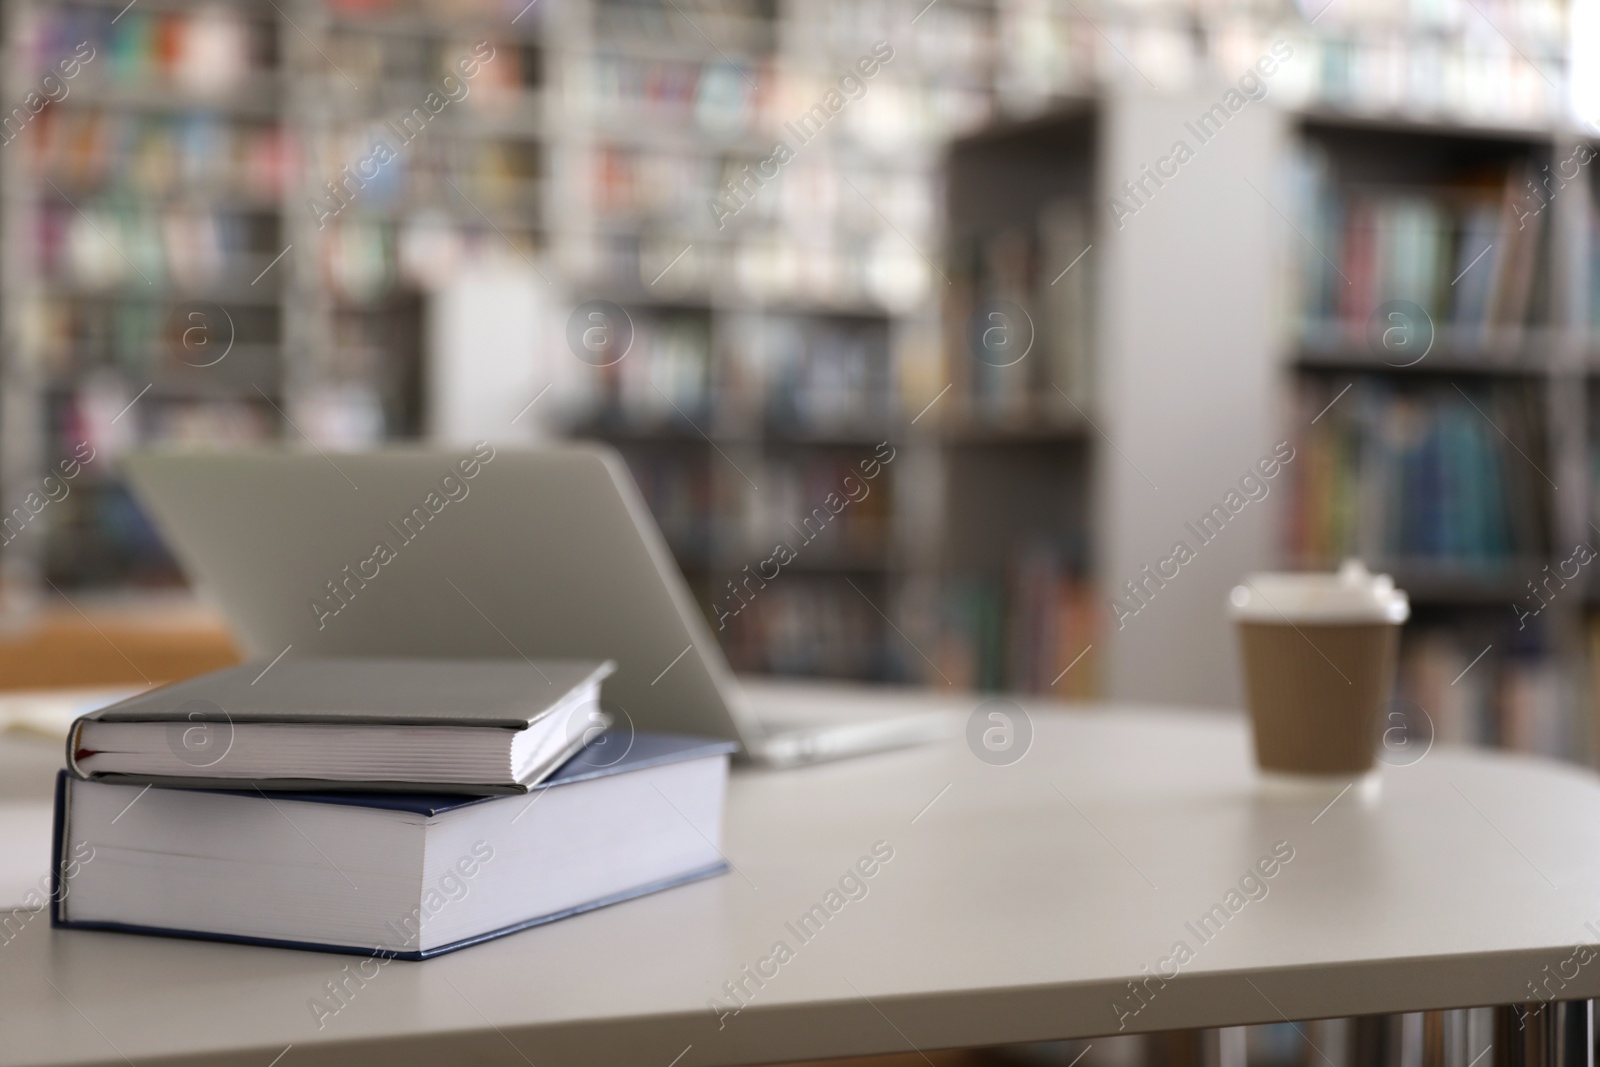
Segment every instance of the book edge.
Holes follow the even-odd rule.
[[[545,663],[592,663],[593,667],[581,680],[565,688],[561,696],[540,706],[526,716],[487,717],[479,719],[453,717],[433,719],[425,716],[398,719],[377,714],[325,712],[253,721],[310,724],[442,727],[524,729],[546,717],[573,692],[587,685],[601,683],[618,669],[615,659],[600,660],[550,660]],[[81,724],[88,721],[129,723],[144,722],[170,723],[189,721],[172,713],[152,710],[129,717],[105,718],[106,713],[115,713],[119,708],[145,703],[160,693],[176,694],[204,700],[205,682],[219,675],[247,671],[254,661],[245,663],[165,685],[86,712],[74,721],[71,737],[75,737]],[[537,661],[529,661],[529,665],[538,670]],[[340,657],[354,660],[361,657]]]
[[[58,921],[52,907],[52,926],[58,928],[169,937],[183,939],[389,959],[417,962],[623,902],[710,878],[733,869],[726,860],[715,863],[588,902],[429,949],[395,952],[381,948],[268,938],[91,920]]]
[[[618,770],[615,763],[594,767],[569,777],[553,778],[573,761],[581,758],[581,749],[565,761],[556,763],[545,778],[531,784],[514,783],[498,786],[457,783],[377,782],[350,782],[309,779],[265,779],[257,780],[110,774],[85,776],[75,771],[69,772],[78,780],[122,786],[143,786],[252,796],[258,791],[276,794],[327,794],[324,798],[307,802],[324,802],[390,810],[391,805],[353,803],[340,797],[367,793],[391,795],[442,795],[460,798],[447,808],[434,808],[425,813],[430,818],[442,811],[507,796],[521,795],[673,763],[717,755],[731,755],[739,749],[739,743],[678,734],[641,733],[634,736],[670,737],[696,741],[694,746],[663,753]],[[288,799],[307,800],[302,796]]]

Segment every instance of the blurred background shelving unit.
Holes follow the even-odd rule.
[[[97,456],[41,522],[51,533],[20,538],[6,549],[7,590],[27,595],[43,578],[63,589],[101,591],[174,584],[177,570],[114,473],[117,456],[138,443],[244,445],[279,439],[355,448],[422,432],[425,294],[485,236],[535,248],[543,225],[541,18],[485,5],[155,2],[54,4],[17,0],[7,5],[7,98],[20,102],[3,135],[6,370],[2,483],[10,499],[21,499],[82,442]],[[379,165],[372,147],[381,141],[396,151]],[[23,101],[52,97],[33,117]],[[454,68],[465,58],[476,68],[469,79]],[[489,63],[473,47],[488,40]]]
[[[67,587],[170,585],[178,576],[163,548],[113,473],[117,453],[140,440],[245,442],[274,438],[283,383],[279,344],[285,311],[282,277],[258,277],[279,249],[292,155],[282,111],[284,82],[279,24],[270,6],[212,7],[157,2],[135,10],[87,0],[79,4],[8,4],[5,92],[14,105],[6,114],[3,139],[5,395],[0,484],[12,502],[40,492],[42,475],[69,461],[77,476],[57,485],[39,520],[50,538],[29,530],[6,549],[7,591],[23,590],[40,576]]]
[[[573,304],[607,300],[625,312],[626,357],[607,351],[562,420],[561,431],[608,441],[624,452],[737,669],[943,684],[1034,687],[1057,651],[1007,655],[1005,635],[1061,615],[1068,591],[1084,599],[1062,563],[1033,563],[1034,604],[1007,604],[1007,560],[994,545],[972,546],[971,498],[956,504],[982,457],[1023,441],[1004,426],[1005,408],[971,419],[972,370],[941,342],[937,298],[953,281],[945,265],[940,171],[947,137],[987,119],[993,107],[992,6],[948,3],[920,13],[903,4],[672,4],[598,2],[578,39],[594,42],[592,54],[566,54],[567,84],[590,88],[567,112],[584,116],[582,135],[568,149],[579,189],[565,218],[564,273]],[[775,189],[758,194],[745,175],[771,173],[779,139],[794,150]],[[837,113],[819,133],[813,110],[833,92]],[[781,582],[749,581],[790,554]]]
[[[1600,438],[1589,415],[1600,322],[1593,168],[1559,171],[1583,140],[1569,114],[1573,9],[1552,0],[1402,7],[1372,3],[1086,4],[1073,0],[544,0],[8,1],[5,89],[19,103],[84,40],[95,52],[0,150],[4,394],[0,401],[0,493],[17,502],[82,440],[97,451],[66,497],[0,553],[9,595],[171,586],[177,574],[115,477],[114,458],[134,443],[287,441],[339,449],[408,438],[605,439],[626,456],[702,606],[740,670],[1225,703],[1237,697],[1220,603],[1240,572],[1280,561],[1323,566],[1352,551],[1394,572],[1416,601],[1402,695],[1436,717],[1441,735],[1588,756],[1593,593],[1587,567],[1519,630],[1514,606],[1592,536]],[[1301,455],[1266,509],[1122,633],[1110,602],[1286,428]],[[1131,220],[1116,220],[1107,201],[1278,41],[1293,49],[1227,134]],[[1403,298],[1429,311],[1434,347],[1412,367],[1372,338],[1379,305]],[[833,92],[839,103],[802,143],[794,128]],[[751,581],[781,544],[781,579]],[[882,41],[874,73],[841,82]]]
[[[1099,413],[1095,388],[1096,261],[1088,258],[1096,239],[1096,164],[1100,131],[1099,102],[1087,99],[1061,103],[1047,118],[992,124],[953,143],[946,161],[950,286],[943,302],[946,361],[953,388],[933,427],[944,468],[941,640],[971,651],[958,657],[965,686],[1085,695],[1095,693],[1097,663],[1093,651],[1104,612],[1092,589],[1092,458],[1106,448],[1092,428]],[[1009,195],[991,195],[1002,179]]]
[[[1234,175],[1265,188],[1282,263],[1295,282],[1251,286],[1231,302],[1283,300],[1290,312],[1274,327],[1289,398],[1275,419],[1300,449],[1279,517],[1283,561],[1324,568],[1353,553],[1393,573],[1417,606],[1406,636],[1400,713],[1414,719],[1426,708],[1441,739],[1480,742],[1594,760],[1592,579],[1573,575],[1575,546],[1598,544],[1591,484],[1599,455],[1588,407],[1595,268],[1594,186],[1569,92],[1586,75],[1573,55],[1576,11],[1562,4],[1535,2],[1482,5],[1261,4],[1197,11],[1187,7],[1039,3],[999,4],[998,37],[1015,61],[999,79],[991,154],[1012,152],[1005,178],[1024,214],[1044,197],[1026,191],[1033,172],[1053,169],[1049,189],[1071,188],[1070,168],[1088,166],[1099,205],[1164,146],[1152,141],[1145,157],[1117,146],[1141,134],[1105,120],[1129,96],[1194,94],[1190,113],[1155,117],[1177,134],[1277,40],[1293,48],[1262,90],[1285,113],[1272,164]],[[1160,294],[1173,273],[1150,255],[1131,273],[1118,264],[1114,242],[1140,246],[1131,218],[1126,239],[1114,224],[1099,231],[1113,251],[1101,274],[1093,413],[1107,436],[1140,460],[1137,410],[1113,382],[1122,361],[1158,345],[1205,350],[1182,332],[1128,331],[1125,321],[1151,309],[1126,299],[1131,279]],[[1143,523],[1098,519],[1089,569],[1107,599],[1143,558],[1115,542],[1142,536]],[[1428,356],[1384,346],[1382,304],[1407,299],[1430,315]],[[1145,642],[1135,664],[1113,648],[1105,671],[1111,690],[1127,695],[1129,669],[1160,670],[1186,639]],[[1099,147],[1088,156],[1070,132],[1087,96],[1102,101]],[[1110,512],[1102,446],[1086,467],[1096,513]],[[1198,602],[1187,613],[1193,634],[1219,626]],[[1175,212],[1153,222],[1169,228],[1194,224]],[[1152,393],[1159,378],[1148,359],[1140,365]],[[1175,183],[1149,211],[1181,195]]]
[[[1590,579],[1584,558],[1600,539],[1591,525],[1586,367],[1591,179],[1584,173],[1588,147],[1553,128],[1492,129],[1352,118],[1322,113],[1301,120],[1296,175],[1302,226],[1299,333],[1293,348],[1297,417],[1306,456],[1287,532],[1291,560],[1318,567],[1355,554],[1391,571],[1412,596],[1415,615],[1404,644],[1400,712],[1414,717],[1425,711],[1441,740],[1478,742],[1591,760],[1595,741],[1585,619]]]
[[[296,305],[306,363],[296,401],[318,443],[357,448],[385,439],[417,437],[424,431],[425,323],[429,294],[476,248],[504,243],[515,255],[535,258],[546,240],[545,20],[541,9],[491,0],[446,4],[303,0],[295,17],[300,91],[291,108],[306,155],[300,200],[291,214],[298,252]]]

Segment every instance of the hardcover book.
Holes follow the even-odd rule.
[[[416,659],[349,657],[246,664],[159,688],[91,712],[76,721],[67,739],[67,767],[81,779],[183,788],[453,792],[482,795],[523,793],[549,775],[610,722],[600,709],[600,685],[616,666],[612,662]]]
[[[51,919],[58,926],[165,935],[417,960],[723,872],[721,825],[731,743],[665,735],[608,733],[597,738],[528,796],[479,797],[358,792],[280,793],[159,789],[59,776],[54,831],[57,873],[62,855],[77,858],[71,876],[53,885]]]

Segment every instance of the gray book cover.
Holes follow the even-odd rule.
[[[78,777],[186,787],[247,786],[241,779],[212,779],[202,773],[181,778],[165,775],[85,774],[79,765],[81,732],[86,723],[170,723],[183,730],[214,723],[225,731],[242,724],[320,724],[385,727],[468,727],[523,731],[570,702],[577,691],[601,681],[615,670],[615,662],[361,657],[332,657],[249,663],[167,685],[87,713],[76,721],[67,740],[67,766]],[[272,779],[269,788],[354,788],[320,780]],[[367,782],[360,788],[417,790],[424,782]],[[523,792],[530,783],[482,790],[486,792]],[[575,736],[573,750],[581,746],[582,736]]]

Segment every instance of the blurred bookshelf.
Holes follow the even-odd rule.
[[[1036,393],[1001,395],[1014,379],[992,380],[944,342],[939,301],[947,285],[974,294],[978,279],[955,280],[945,251],[943,177],[947,141],[988,121],[993,113],[993,6],[945,3],[921,12],[901,3],[668,3],[599,1],[591,6],[592,54],[565,52],[566,85],[593,85],[587,101],[567,101],[583,132],[566,147],[588,196],[573,197],[554,236],[574,300],[611,300],[625,310],[632,337],[627,358],[596,370],[565,418],[566,432],[610,441],[626,456],[736,670],[995,688],[1047,689],[1062,648],[1078,654],[1089,641],[1089,604],[1073,558],[1044,532],[1026,557],[1006,554],[999,531],[981,546],[965,545],[995,512],[973,510],[965,482],[992,476],[997,454],[1077,445],[1077,427],[1015,422],[1043,398]],[[766,174],[777,139],[798,148],[776,189],[745,197],[725,195],[753,172]],[[795,131],[793,122],[840,88],[850,96],[823,132]],[[1047,482],[1002,487],[990,477],[994,508],[1054,492]],[[1090,665],[1057,691],[1087,693]],[[750,576],[771,573],[782,556],[783,579],[768,584]],[[735,210],[724,218],[707,208],[715,198]]]
[[[281,115],[284,71],[277,17],[269,5],[229,7],[160,3],[134,9],[89,0],[54,6],[21,1],[7,6],[5,91],[8,99],[0,180],[3,185],[5,400],[0,480],[9,500],[37,499],[42,477],[93,453],[41,518],[48,539],[29,531],[6,549],[6,576],[40,575],[63,586],[148,586],[174,583],[177,569],[112,470],[117,456],[130,445],[149,440],[248,443],[277,437],[284,382],[280,332],[285,308],[283,274],[259,276],[282,246],[283,213],[294,166],[292,140]]]
[[[1091,456],[1099,444],[1089,426],[1099,412],[1095,399],[1096,262],[1085,259],[1100,213],[1090,211],[1099,133],[1098,109],[1093,100],[1074,100],[1060,105],[1047,119],[1021,122],[1000,118],[953,142],[946,159],[949,282],[942,308],[946,374],[954,385],[929,430],[938,436],[944,493],[939,554],[942,582],[938,640],[958,665],[964,685],[1085,696],[1098,692],[1096,644],[1104,615],[1090,553]],[[1009,195],[995,197],[999,181]]]
[[[1595,546],[1587,374],[1593,181],[1584,171],[1591,149],[1557,123],[1518,129],[1389,122],[1321,112],[1303,115],[1290,183],[1300,212],[1298,316],[1292,353],[1298,446],[1305,449],[1287,532],[1287,555],[1298,565],[1327,566],[1350,554],[1393,573],[1412,598],[1414,616],[1403,638],[1398,712],[1412,719],[1426,712],[1440,741],[1493,744],[1593,763],[1597,756],[1591,575],[1576,549]]]
[[[434,297],[464,265],[495,253],[550,282],[550,333],[597,300],[626,313],[627,356],[581,363],[547,405],[558,433],[608,441],[622,452],[736,669],[1095,695],[1106,579],[1090,532],[1101,408],[1097,255],[1078,261],[1103,225],[1103,106],[1125,88],[1178,92],[1231,84],[1279,39],[1294,48],[1268,92],[1300,130],[1292,186],[1312,241],[1339,247],[1346,222],[1397,236],[1354,286],[1307,254],[1291,352],[1300,424],[1354,383],[1304,440],[1311,474],[1298,489],[1286,554],[1318,567],[1354,550],[1393,570],[1419,606],[1407,652],[1407,693],[1492,642],[1463,737],[1559,737],[1575,746],[1590,638],[1582,596],[1563,596],[1516,637],[1499,637],[1510,603],[1594,518],[1566,486],[1600,476],[1600,440],[1586,414],[1600,360],[1591,177],[1513,235],[1506,220],[1512,195],[1566,157],[1567,6],[1531,0],[1492,4],[1493,34],[1470,7],[1362,2],[1082,3],[1071,0],[543,0],[71,0],[7,0],[6,93],[19,103],[53,70],[69,90],[0,150],[5,356],[0,414],[0,492],[18,501],[83,440],[98,456],[32,535],[3,550],[8,589],[46,578],[63,590],[174,584],[175,567],[114,476],[114,458],[133,444],[286,442],[357,448],[428,433],[428,324]],[[1437,330],[1429,355],[1409,368],[1371,344],[1366,320],[1392,298],[1426,306]],[[859,91],[768,180],[773,144],[853,71]],[[1421,440],[1449,440],[1479,458],[1446,473]],[[751,580],[782,542],[792,550],[778,581]],[[1529,456],[1564,490],[1504,473]],[[81,40],[95,52],[70,79],[58,74]],[[1453,287],[1463,251],[1496,245]],[[1552,699],[1571,729],[1502,725],[1549,720]],[[224,323],[233,348],[208,363]]]
[[[1586,573],[1571,581],[1573,545],[1600,543],[1591,482],[1600,472],[1600,437],[1588,412],[1599,310],[1600,250],[1588,167],[1568,102],[1570,6],[1534,0],[1492,6],[1350,4],[1097,5],[1031,0],[998,5],[997,41],[1013,62],[997,77],[995,119],[967,145],[1006,179],[1010,211],[1037,214],[1051,194],[1093,187],[1098,149],[1083,117],[1119,87],[1175,93],[1234,84],[1275,41],[1294,50],[1261,93],[1287,111],[1293,149],[1285,191],[1298,204],[1288,257],[1296,263],[1286,352],[1292,402],[1284,415],[1301,453],[1283,534],[1283,560],[1294,566],[1328,568],[1350,554],[1393,572],[1416,606],[1405,640],[1398,711],[1415,719],[1427,708],[1441,740],[1493,744],[1595,761],[1600,630],[1590,609],[1596,586]],[[1385,347],[1383,311],[1399,300],[1428,318],[1426,357]],[[1099,410],[1093,372],[1082,410],[1113,426],[1119,413]],[[1533,585],[1565,567],[1560,596],[1535,596]],[[992,209],[978,229],[1029,228],[1025,218],[996,218]],[[1080,572],[1109,585],[1091,551]],[[1033,222],[1034,244],[1046,244],[1047,223]],[[1115,305],[1114,292],[1093,295],[1096,308]]]
[[[305,152],[298,198],[288,218],[295,252],[293,350],[301,354],[295,404],[306,416],[305,432],[321,445],[360,449],[388,439],[418,437],[424,430],[425,330],[429,293],[464,258],[488,243],[507,242],[522,256],[537,257],[545,237],[546,126],[544,9],[503,0],[303,0],[285,13],[298,79],[288,105]]]
[[[1525,130],[1554,127],[1566,118],[1571,6],[1558,0],[1504,0],[1491,4],[1392,4],[1377,0],[1243,0],[1220,3],[1189,0],[1163,4],[1124,2],[1085,4],[1072,0],[1004,0],[997,4],[997,43],[1011,59],[995,83],[1001,112],[1012,118],[1051,112],[1059,102],[1123,83],[1163,92],[1236,82],[1275,39],[1290,43],[1296,59],[1272,80],[1269,96],[1304,113],[1372,117],[1388,123],[1453,132],[1465,127]]]
[[[21,537],[5,548],[6,589],[25,593],[45,579],[62,590],[171,586],[180,580],[174,564],[114,473],[117,459],[127,448],[145,444],[248,445],[277,440],[328,447],[361,447],[422,432],[425,294],[484,234],[534,247],[542,225],[542,18],[490,4],[158,0],[137,5],[14,0],[6,5],[7,97],[17,103],[3,134],[5,389],[0,487],[19,501],[82,442],[96,457],[38,524],[50,535]],[[390,160],[371,159],[379,139],[401,149]]]

